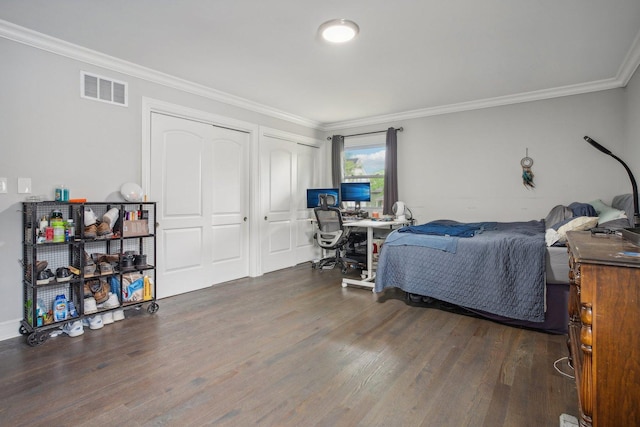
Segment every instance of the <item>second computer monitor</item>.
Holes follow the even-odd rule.
[[[356,210],[360,210],[360,202],[371,202],[371,190],[369,182],[341,182],[340,197],[342,202],[347,202],[351,201],[356,203]]]
[[[307,208],[321,207],[323,199],[328,196],[332,196],[332,203],[328,203],[328,207],[339,207],[339,188],[313,188],[311,189],[307,189]],[[326,199],[327,201],[330,199]]]

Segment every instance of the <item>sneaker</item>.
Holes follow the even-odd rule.
[[[111,308],[116,308],[120,306],[120,304],[117,295],[113,293],[109,292],[109,296],[107,300],[107,301],[104,302],[104,308],[110,309]]]
[[[102,317],[102,321],[104,325],[110,324],[114,323],[114,319],[113,314],[112,312],[106,312],[101,315]]]
[[[113,274],[113,267],[110,263],[106,262],[100,262],[98,266],[101,275],[108,275]]]
[[[97,218],[95,214],[91,208],[85,206],[84,209],[84,223],[85,227],[87,227],[96,224],[97,220]]]
[[[82,323],[83,327],[88,328],[90,327],[89,317],[85,317],[82,319]]]
[[[50,269],[47,269],[43,271],[38,272],[37,279],[36,283],[39,285],[45,285],[49,283],[54,276]]]
[[[40,260],[42,261],[36,261],[36,271],[38,272],[43,271],[47,268],[48,264],[49,263],[45,260]]]
[[[134,258],[134,264],[137,269],[142,269],[147,267],[147,255],[143,254],[139,254],[141,255],[135,255]]]
[[[104,325],[102,317],[102,315],[98,314],[96,314],[96,315],[89,318],[89,328],[92,330],[101,329]]]
[[[61,283],[70,281],[72,276],[70,270],[65,267],[61,267],[56,270],[56,281]]]
[[[117,310],[113,311],[113,320],[116,321],[120,321],[125,319],[124,310],[122,309]]]
[[[115,208],[112,208],[105,213],[102,218],[103,223],[106,223],[110,230],[112,230],[119,216],[119,209]]]
[[[92,314],[97,312],[97,306],[96,301],[94,297],[89,297],[84,299],[84,314]]]
[[[75,337],[84,334],[83,323],[84,322],[77,320],[78,321],[68,322],[61,327],[62,331],[71,337]]]
[[[95,264],[88,264],[90,265],[85,265],[83,268],[84,276],[87,277],[91,277],[95,276],[96,266]]]

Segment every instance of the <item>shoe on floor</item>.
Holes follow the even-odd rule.
[[[102,321],[104,325],[110,324],[114,323],[114,319],[113,314],[112,312],[104,312],[106,313],[102,313]]]
[[[104,325],[103,321],[102,316],[101,314],[97,314],[89,318],[89,328],[92,330],[101,329]]]
[[[79,320],[71,322],[69,322],[65,323],[62,327],[62,331],[71,337],[75,337],[83,334],[84,332],[83,326],[83,322]]]
[[[124,310],[122,309],[117,310],[113,311],[113,320],[116,321],[120,321],[125,319]]]

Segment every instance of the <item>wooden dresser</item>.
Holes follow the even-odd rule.
[[[622,255],[624,251],[639,252],[640,248],[615,235],[593,235],[589,232],[568,232],[568,242],[570,259],[569,336],[569,346],[571,361],[574,366],[579,399],[580,426],[615,427],[640,426],[640,258]]]

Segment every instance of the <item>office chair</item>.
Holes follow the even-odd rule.
[[[358,262],[342,256],[342,252],[347,244],[350,230],[346,227],[344,227],[341,212],[338,208],[330,206],[335,203],[333,195],[320,195],[320,206],[313,209],[316,217],[318,230],[314,236],[320,247],[324,249],[335,250],[334,256],[324,258],[313,264],[313,268],[320,269],[331,266],[332,269],[336,265],[340,266],[343,274],[347,272],[349,265]]]

